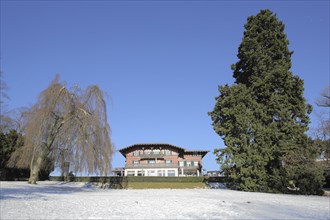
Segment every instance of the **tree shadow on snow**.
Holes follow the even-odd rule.
[[[13,199],[33,199],[47,197],[48,195],[63,194],[71,194],[79,192],[86,192],[91,191],[95,188],[92,183],[84,183],[83,185],[79,185],[73,184],[69,182],[62,182],[50,184],[31,185],[27,183],[22,183],[18,184],[14,182],[13,183],[14,186],[6,187],[1,184],[0,195],[0,200]]]

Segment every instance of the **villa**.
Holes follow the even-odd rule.
[[[210,151],[204,150],[188,150],[174,145],[161,143],[145,143],[143,144],[136,144],[120,149],[119,151],[126,159],[125,166],[122,173],[125,176],[202,176],[202,158]]]

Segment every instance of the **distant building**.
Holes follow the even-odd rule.
[[[207,171],[206,176],[222,176],[222,175],[220,171]]]
[[[124,171],[124,176],[202,176],[202,158],[210,151],[204,150],[187,150],[183,148],[173,145],[169,144],[157,143],[146,143],[144,144],[136,144],[120,149],[119,151],[126,159]]]

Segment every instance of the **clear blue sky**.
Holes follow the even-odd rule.
[[[95,1],[5,1],[1,0],[1,70],[8,86],[10,99],[8,105],[10,109],[34,105],[39,93],[46,88],[57,73],[70,86],[77,84],[83,88],[91,84],[97,84],[111,96],[112,101],[108,103],[108,111],[109,123],[112,129],[112,139],[117,149],[136,143],[153,142],[169,143],[190,149],[203,149],[212,151],[205,157],[204,166],[207,170],[218,169],[212,150],[224,146],[221,138],[214,132],[207,112],[213,110],[218,84],[233,83],[230,65],[237,61],[236,54],[243,35],[243,27],[248,16],[257,14],[260,10],[268,8],[276,13],[286,26],[285,31],[290,42],[290,49],[294,51],[292,71],[305,81],[305,96],[309,103],[314,104],[323,88],[329,84],[329,1]],[[124,158],[117,152],[113,159],[113,167],[124,166]],[[312,113],[312,127],[317,123]]]

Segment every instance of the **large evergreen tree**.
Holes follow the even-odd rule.
[[[307,104],[303,94],[304,89],[303,82],[298,76],[294,76],[290,70],[292,53],[288,47],[289,43],[284,32],[284,24],[269,10],[263,10],[255,16],[248,17],[243,38],[238,50],[238,62],[232,65],[233,75],[236,81],[234,85],[219,86],[220,95],[216,98],[216,104],[213,111],[209,113],[212,119],[214,129],[224,140],[226,148],[215,150],[218,160],[228,177],[228,186],[235,189],[250,191],[276,191],[287,192],[290,188],[304,194],[317,193],[322,183],[322,175],[315,162],[316,152],[305,133],[308,129],[309,118],[312,108]],[[308,190],[305,184],[310,184],[313,179],[312,189]],[[303,171],[307,166],[308,177]]]

